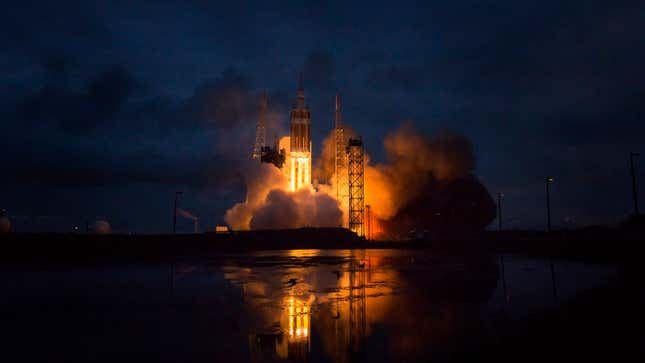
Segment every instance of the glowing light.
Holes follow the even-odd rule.
[[[289,171],[290,179],[290,190],[294,191],[311,184],[311,154],[308,152],[292,152],[290,155],[290,173]]]
[[[288,301],[288,315],[289,335],[290,339],[296,339],[307,338],[309,333],[309,309],[304,303],[292,297]]]

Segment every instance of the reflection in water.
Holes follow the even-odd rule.
[[[461,312],[475,310],[490,297],[497,279],[496,266],[492,259],[467,260],[442,258],[439,262],[402,254],[383,253],[372,250],[368,251],[334,251],[290,251],[283,256],[259,255],[242,264],[238,260],[224,266],[226,279],[243,287],[243,303],[242,330],[249,334],[251,357],[252,361],[267,361],[286,360],[307,361],[309,356],[326,357],[331,361],[344,362],[365,359],[378,360],[391,359],[402,360],[426,357],[433,347],[427,342],[450,339],[460,316],[474,326],[480,321],[471,313]],[[452,342],[444,341],[442,347],[449,347]],[[471,301],[464,305],[458,301]]]
[[[440,256],[430,251],[380,250],[355,251],[343,250],[258,251],[225,256],[206,263],[182,262],[175,265],[173,294],[169,297],[169,265],[102,266],[35,270],[30,267],[2,266],[0,310],[5,311],[2,322],[9,339],[5,350],[20,357],[19,361],[112,361],[127,354],[133,361],[157,359],[141,353],[148,352],[167,361],[297,361],[336,362],[476,361],[482,349],[514,358],[499,342],[542,315],[543,310],[552,307],[552,281],[548,261],[504,255],[506,286],[495,287],[498,274],[495,257],[480,256],[464,257]],[[585,293],[620,278],[621,268],[557,261],[556,270],[558,300],[564,305],[572,299],[589,299]],[[584,312],[583,329],[590,335],[619,337],[617,329],[605,329],[598,321],[614,319],[613,314],[598,314],[595,308]],[[561,327],[549,325],[545,338]],[[459,352],[473,352],[477,356],[458,357]],[[542,337],[534,341],[538,350],[543,348]],[[623,320],[637,310],[622,313]],[[562,327],[569,332],[568,316]]]

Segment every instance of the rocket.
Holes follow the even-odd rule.
[[[296,103],[292,109],[290,115],[291,119],[290,128],[290,168],[289,177],[291,190],[295,190],[307,185],[311,185],[311,167],[312,145],[310,132],[311,126],[311,121],[310,110],[306,105],[303,84],[301,74]]]

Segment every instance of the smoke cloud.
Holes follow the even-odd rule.
[[[179,208],[177,208],[177,214],[187,219],[194,221],[198,220],[198,217],[195,216],[191,213],[183,209]]]
[[[342,214],[338,201],[322,190],[317,192],[311,188],[305,188],[294,192],[288,191],[288,181],[285,175],[272,164],[252,162],[244,163],[243,173],[247,189],[247,198],[245,202],[238,203],[226,212],[225,221],[233,230],[295,228],[304,226],[319,227],[340,226]]]
[[[365,157],[365,204],[371,207],[373,233],[376,238],[385,236],[392,237],[419,224],[424,225],[431,220],[435,222],[430,216],[439,209],[454,209],[459,203],[459,209],[471,202],[483,207],[476,213],[485,216],[479,219],[469,215],[467,223],[472,220],[479,228],[484,228],[490,221],[490,197],[485,189],[471,174],[475,166],[475,158],[472,145],[466,137],[446,130],[442,131],[431,137],[418,132],[409,121],[385,137],[383,144],[386,154],[386,163],[373,163],[367,153]],[[330,189],[335,190],[334,181],[335,136],[333,132],[323,141],[323,152],[314,172],[322,180],[327,180],[332,185]],[[346,216],[348,207],[344,202],[341,206]],[[467,196],[461,199],[455,193]],[[355,134],[350,129],[348,137]],[[458,188],[453,185],[465,186]],[[432,199],[429,195],[437,197]]]
[[[430,138],[417,131],[408,121],[386,137],[383,143],[386,154],[386,163],[374,163],[365,154],[365,204],[371,207],[373,233],[376,238],[398,234],[420,225],[425,229],[434,213],[451,214],[454,218],[444,217],[454,225],[458,225],[460,216],[464,216],[464,223],[470,223],[478,229],[484,228],[490,221],[491,200],[486,189],[470,174],[476,165],[472,145],[468,139],[461,135],[443,130]],[[227,211],[224,219],[232,229],[282,229],[308,226],[315,227],[339,226],[346,222],[348,210],[347,201],[337,199],[334,170],[335,150],[335,135],[332,131],[324,141],[321,156],[315,163],[313,172],[315,188],[304,188],[294,192],[289,191],[287,177],[272,164],[249,162],[243,169],[247,190],[247,201],[237,204]],[[353,137],[355,133],[348,129],[345,136]]]
[[[475,166],[475,158],[472,146],[469,140],[461,135],[447,131],[442,131],[430,138],[417,131],[411,122],[406,122],[385,138],[383,143],[386,153],[386,162],[378,164],[372,163],[369,155],[365,154],[365,204],[370,204],[372,213],[380,219],[388,219],[395,215],[400,208],[413,199],[419,196],[430,180],[436,180],[446,183],[468,176]],[[321,157],[316,161],[314,173],[321,182],[328,181],[330,185],[334,183],[335,135],[332,131],[323,142],[323,151]],[[355,137],[355,132],[351,129],[346,131],[346,137]]]
[[[387,163],[371,165],[368,160],[365,170],[365,185],[366,203],[372,205],[372,210],[380,219],[389,219],[404,205],[421,194],[428,182],[433,179],[446,183],[466,176],[473,170],[475,163],[472,145],[464,136],[447,131],[442,131],[433,137],[429,138],[416,130],[411,123],[407,122],[394,132],[385,138],[384,143],[387,159]]]
[[[325,193],[321,192],[315,192],[310,189],[305,188],[294,192],[290,192],[280,189],[274,189],[267,196],[266,201],[263,206],[256,211],[251,221],[251,229],[279,229],[294,228],[306,226],[317,227],[335,227],[341,225],[341,219],[343,214],[336,199]]]

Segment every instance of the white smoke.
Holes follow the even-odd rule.
[[[295,192],[289,191],[289,185],[286,176],[272,164],[252,162],[246,162],[243,169],[244,176],[247,189],[247,198],[245,202],[238,203],[226,212],[225,219],[230,228],[234,230],[295,228],[304,226],[319,227],[340,226],[342,218],[342,212],[337,200],[333,198],[324,191],[316,191],[312,188],[303,188]]]
[[[177,214],[187,219],[194,221],[198,220],[198,217],[195,216],[191,213],[190,212],[180,208],[177,208]]]

